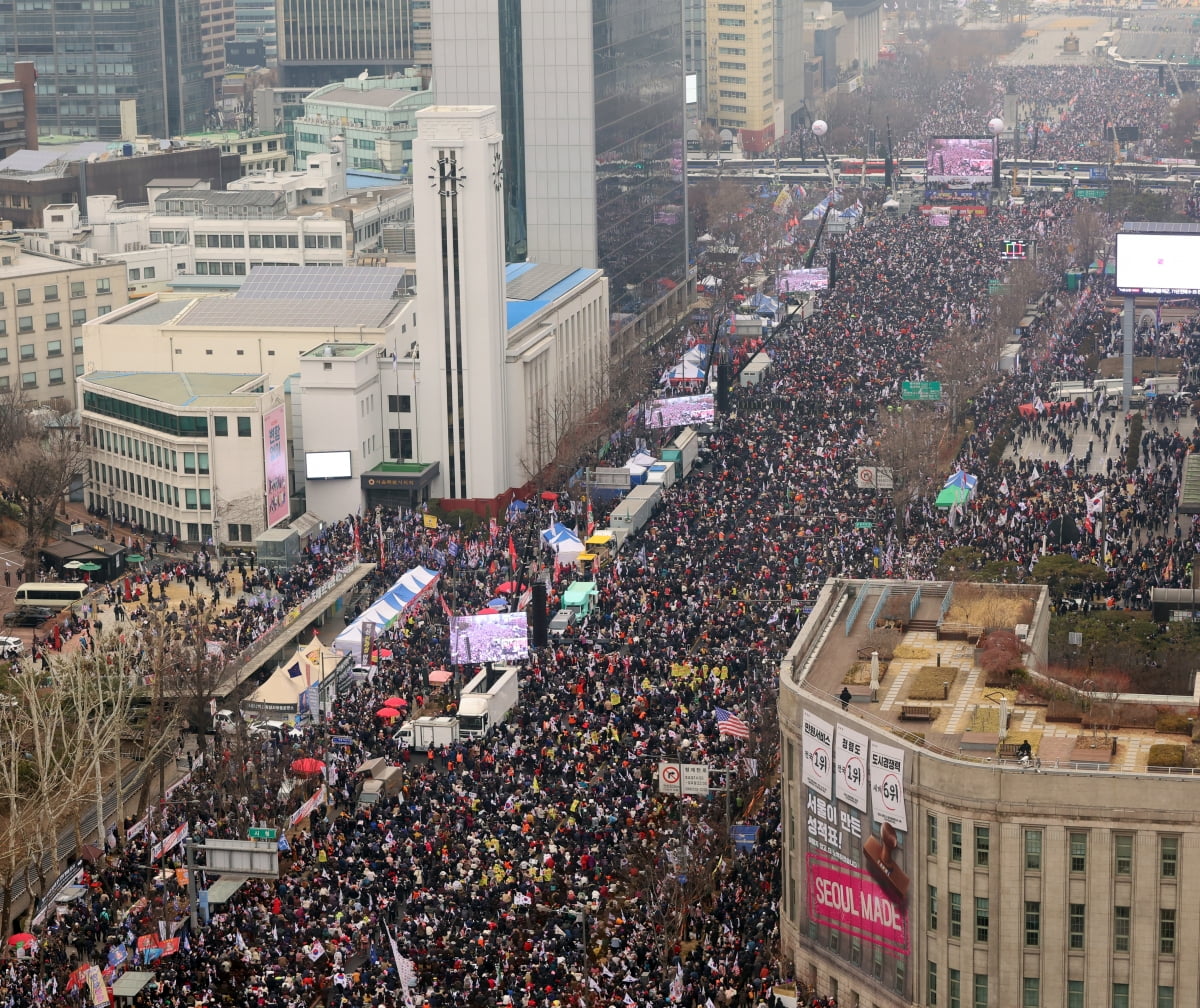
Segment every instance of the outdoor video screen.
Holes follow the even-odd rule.
[[[829,272],[827,267],[816,267],[812,268],[784,271],[780,276],[778,282],[778,289],[781,294],[804,292],[815,292],[828,290],[829,282]]]
[[[522,659],[527,656],[529,651],[527,614],[523,611],[453,617],[451,621],[450,648],[450,661],[459,664],[471,664]]]
[[[985,184],[991,180],[993,169],[993,141],[990,137],[956,138],[935,137],[930,140],[927,150],[926,177],[928,182],[978,182]]]
[[[1118,232],[1116,239],[1116,286],[1121,293],[1164,295],[1194,295],[1200,292],[1200,274],[1195,265],[1200,257],[1200,234],[1130,234]]]
[[[713,422],[715,414],[714,398],[713,394],[702,394],[658,399],[651,402],[646,410],[646,426],[652,428],[667,428],[700,424]]]

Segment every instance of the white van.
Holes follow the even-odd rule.
[[[57,612],[80,603],[88,595],[89,585],[78,582],[31,582],[18,585],[14,598],[14,606],[18,608],[33,607],[43,607]]]

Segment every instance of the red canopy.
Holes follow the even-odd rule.
[[[448,682],[454,677],[449,670],[441,669],[430,671],[429,678],[430,684],[443,684]]]
[[[325,763],[312,757],[303,757],[293,761],[291,765],[291,769],[294,773],[305,776],[315,776],[321,774],[325,768]]]
[[[376,711],[376,716],[382,719],[393,719],[401,716],[401,711],[393,707],[385,706]]]

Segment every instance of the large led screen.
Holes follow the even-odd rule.
[[[781,294],[792,293],[826,291],[829,285],[829,272],[827,267],[814,267],[814,268],[790,270],[782,272],[778,280],[778,289]]]
[[[1119,232],[1116,237],[1116,288],[1123,293],[1159,295],[1194,295],[1200,293],[1200,271],[1195,267],[1200,258],[1200,234],[1128,234]]]
[[[930,140],[927,150],[926,171],[927,182],[952,183],[956,182],[977,183],[985,186],[991,182],[993,171],[993,140],[989,137],[959,138],[935,137]]]
[[[713,394],[702,395],[684,396],[653,400],[646,408],[646,426],[652,428],[668,428],[680,426],[688,426],[713,422],[715,413]]]
[[[451,619],[450,648],[451,662],[458,664],[474,664],[497,661],[511,661],[526,657],[529,651],[527,614],[522,611],[467,616],[456,616]]]

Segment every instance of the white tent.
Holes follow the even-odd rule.
[[[438,572],[422,567],[416,567],[403,574],[383,596],[364,612],[335,639],[333,647],[342,654],[356,654],[362,651],[362,627],[367,622],[374,623],[377,632],[388,626],[415,600],[434,585],[439,576]]]
[[[285,660],[260,687],[255,690],[241,705],[243,711],[280,720],[286,719],[294,721],[301,712],[301,695],[309,688],[321,682],[326,670],[331,674],[341,656],[318,641],[299,646],[290,660]]]

